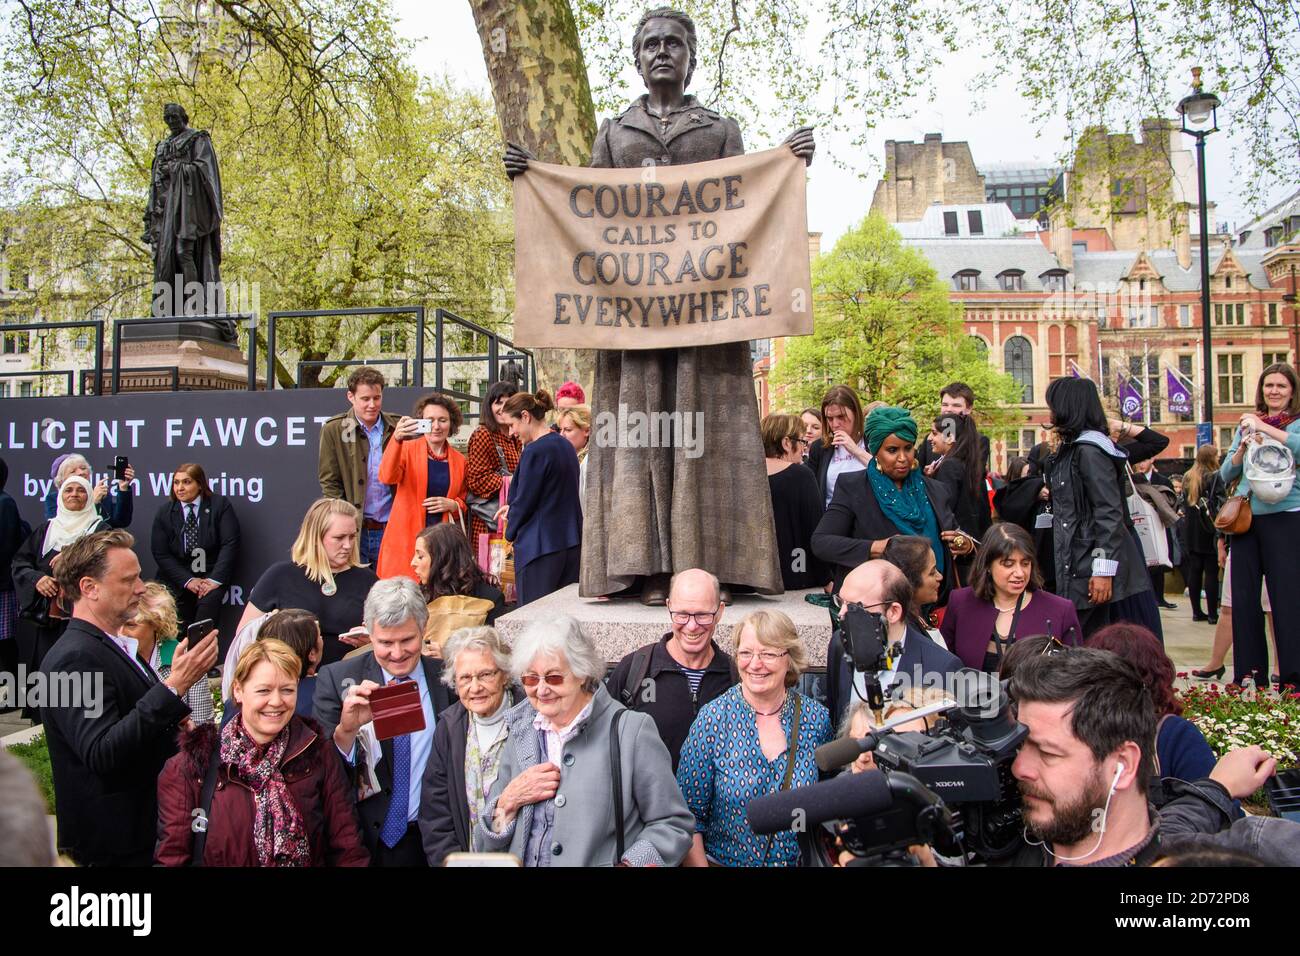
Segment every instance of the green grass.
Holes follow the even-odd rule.
[[[8,752],[21,761],[33,775],[45,800],[48,813],[54,813],[54,792],[50,759],[45,739],[42,734],[29,743],[12,745],[6,748]]]

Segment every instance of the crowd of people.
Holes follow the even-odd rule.
[[[1300,487],[1269,495],[1249,456],[1266,441],[1300,454],[1300,385],[1289,366],[1269,366],[1227,456],[1203,447],[1176,495],[1150,492],[1158,477],[1149,464],[1169,442],[1151,429],[1107,419],[1094,383],[1069,377],[1050,384],[1051,439],[994,476],[969,386],[951,383],[926,417],[833,386],[816,409],[767,416],[760,424],[785,589],[823,593],[836,627],[826,651],[824,701],[810,693],[808,649],[788,616],[771,608],[746,614],[718,640],[731,595],[706,569],[679,570],[666,587],[664,635],[609,667],[588,633],[563,615],[534,622],[510,646],[492,625],[509,604],[526,605],[578,581],[591,412],[574,382],[552,395],[494,383],[464,455],[451,443],[463,424],[461,405],[438,392],[419,398],[408,417],[383,411],[384,376],[362,367],[347,382],[349,410],[324,422],[320,445],[320,498],[308,507],[287,558],[267,567],[250,591],[220,668],[221,720],[214,706],[219,614],[239,560],[240,520],[197,463],[180,464],[149,536],[157,580],[143,581],[132,535],[131,475],[94,486],[84,458],[56,461],[46,521],[30,530],[0,491],[0,666],[104,674],[102,712],[54,704],[28,714],[44,724],[53,768],[59,850],[78,865],[437,866],[477,853],[509,853],[524,866],[791,866],[809,862],[809,843],[792,833],[758,836],[746,818],[753,799],[825,780],[814,751],[833,740],[885,726],[926,731],[945,719],[928,711],[905,724],[906,712],[942,702],[963,667],[1004,677],[1029,737],[1011,769],[1022,791],[1026,838],[1016,863],[1148,861],[1199,842],[1293,863],[1300,837],[1263,823],[1274,849],[1260,851],[1260,821],[1241,820],[1238,803],[1273,773],[1274,760],[1254,747],[1218,759],[1181,709],[1160,625],[1164,573],[1133,521],[1135,507],[1157,516],[1188,581],[1193,615],[1218,626],[1206,676],[1220,676],[1231,645],[1238,681],[1270,682],[1264,617],[1276,600],[1277,682],[1300,683],[1300,653],[1292,645],[1285,546]],[[376,690],[407,683],[414,729],[380,736]],[[513,589],[483,566],[484,543],[502,537],[513,544]],[[1219,518],[1234,496],[1250,500],[1254,520],[1226,531]],[[1074,816],[1095,811],[1117,816],[1094,843]],[[842,772],[871,771],[867,752]],[[935,864],[936,854],[918,845],[913,859]]]

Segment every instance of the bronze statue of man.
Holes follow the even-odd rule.
[[[216,155],[208,131],[189,128],[187,112],[177,103],[167,103],[162,114],[171,134],[156,145],[151,166],[149,199],[144,214],[144,239],[152,248],[154,263],[154,289],[153,312],[155,316],[220,314],[226,311],[220,274],[221,250],[222,190]],[[217,327],[226,341],[235,341],[233,322],[220,321],[209,323]]]
[[[645,604],[664,604],[671,574],[690,568],[708,569],[723,583],[726,601],[733,586],[770,594],[783,591],[772,510],[760,434],[748,341],[718,345],[651,350],[599,351],[592,402],[593,414],[677,412],[702,422],[702,446],[690,454],[679,428],[670,447],[605,446],[594,429],[589,454],[580,585],[583,597],[639,592]],[[733,120],[705,107],[685,92],[696,64],[695,23],[681,11],[658,7],[642,16],[633,39],[633,58],[648,90],[620,115],[603,123],[592,148],[592,167],[638,167],[689,164],[743,154],[740,126]],[[815,147],[812,128],[800,127],[785,142],[796,154],[810,163]],[[510,177],[526,171],[529,154],[511,144],[504,159]]]

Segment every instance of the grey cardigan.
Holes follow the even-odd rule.
[[[621,709],[601,684],[595,692],[592,712],[577,734],[565,744],[559,791],[554,799],[554,820],[550,838],[551,866],[612,866],[616,843],[614,821],[609,732],[614,714]],[[629,711],[620,722],[619,734],[625,831],[624,861],[634,865],[677,866],[685,857],[693,842],[694,820],[678,788],[668,752],[650,715]],[[530,701],[525,700],[508,711],[509,739],[501,757],[500,771],[474,835],[475,849],[481,852],[510,852],[523,860],[536,804],[523,806],[502,834],[489,830],[498,799],[507,784],[522,771],[544,760],[538,753],[538,735],[532,723],[537,714]]]

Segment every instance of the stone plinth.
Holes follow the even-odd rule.
[[[172,388],[171,366],[177,368],[177,387],[181,390],[243,390],[247,388],[247,358],[236,346],[206,338],[177,340],[134,338],[128,341],[124,335],[121,350],[120,391],[166,391]],[[106,349],[104,361],[105,369],[101,393],[107,393],[111,387],[112,351]],[[259,385],[264,383],[264,376],[258,376]]]
[[[607,662],[613,663],[637,648],[660,638],[671,629],[667,607],[645,607],[636,598],[592,599],[578,597],[578,585],[574,584],[497,619],[495,626],[505,639],[512,643],[532,622],[553,620],[560,615],[569,615],[577,620],[585,633],[593,639]],[[826,609],[806,602],[804,596],[818,591],[791,591],[779,596],[736,595],[734,604],[726,608],[714,636],[721,647],[730,653],[734,646],[732,630],[749,612],[760,610],[781,610],[793,620],[808,654],[809,664],[824,668],[827,648],[832,633],[829,613]]]

